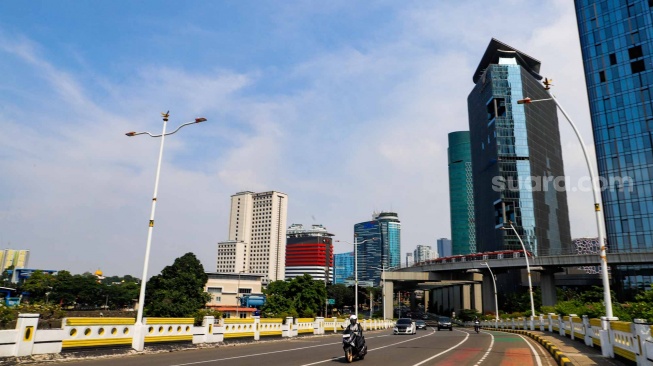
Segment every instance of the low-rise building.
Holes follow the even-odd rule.
[[[208,278],[205,289],[211,296],[210,301],[206,304],[208,308],[214,309],[222,312],[224,318],[250,318],[258,309],[251,307],[242,306],[240,301],[244,296],[253,295],[262,295],[262,278],[265,276],[260,274],[240,273],[215,273],[207,272]]]

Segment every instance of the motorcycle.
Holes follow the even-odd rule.
[[[474,329],[476,333],[479,333],[480,331],[480,321],[479,323],[478,321],[474,323]]]
[[[345,357],[348,363],[350,363],[357,358],[363,360],[367,352],[367,347],[365,343],[364,337],[356,332],[352,332],[348,327],[343,334],[343,348],[345,353]]]

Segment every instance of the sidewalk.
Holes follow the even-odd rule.
[[[604,366],[626,366],[627,364],[619,360],[603,357],[600,349],[587,346],[581,341],[568,338],[555,333],[528,330],[527,332],[537,336],[543,340],[547,341],[554,345],[564,356],[570,360],[572,365],[589,366],[593,365]]]

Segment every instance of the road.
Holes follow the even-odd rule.
[[[433,365],[470,366],[481,365],[496,366],[551,366],[556,364],[552,357],[539,345],[526,337],[517,334],[489,331],[482,331],[478,335],[472,329],[455,327],[453,331],[428,329],[418,331],[417,335],[392,335],[391,330],[365,332],[369,352],[364,360],[354,361],[358,365],[388,365],[423,366]],[[346,363],[342,349],[340,334],[328,334],[323,336],[312,336],[253,343],[153,354],[145,354],[115,358],[74,361],[66,361],[65,365],[73,366],[82,365],[104,366],[113,365],[127,366],[144,365],[180,366],[226,365],[233,366],[304,366],[341,364]]]

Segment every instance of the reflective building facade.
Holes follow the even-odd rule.
[[[653,250],[653,20],[653,2],[647,0],[605,1],[577,0],[575,4],[591,115],[599,174],[604,183],[602,197],[608,244],[608,251],[625,251],[632,252]],[[653,266],[620,266],[612,268],[612,277],[618,291],[650,288],[653,277]]]
[[[470,135],[469,131],[456,131],[448,134],[448,161],[449,183],[450,211],[450,216],[452,240],[452,251],[454,255],[462,255],[476,252],[476,240],[474,210],[473,183],[472,178],[472,165],[470,141]]]
[[[354,234],[358,243],[357,245],[358,255],[358,281],[372,281],[376,287],[381,283],[381,277],[382,267],[388,268],[395,267],[399,268],[401,264],[401,225],[397,213],[391,212],[383,212],[374,215],[374,220],[355,224],[354,229]]]
[[[518,237],[511,231],[500,230],[508,219],[512,221],[527,249],[535,255],[558,254],[571,248],[571,241],[565,184],[558,184],[564,173],[556,108],[554,103],[517,104],[518,100],[528,97],[535,99],[549,98],[540,82],[539,61],[497,40],[492,39],[473,77],[474,88],[468,97],[468,106],[474,199],[477,252],[521,249]]]
[[[335,264],[334,271],[334,284],[344,284],[347,279],[354,279],[354,252],[346,252],[344,253],[338,253],[334,255],[334,260]]]

